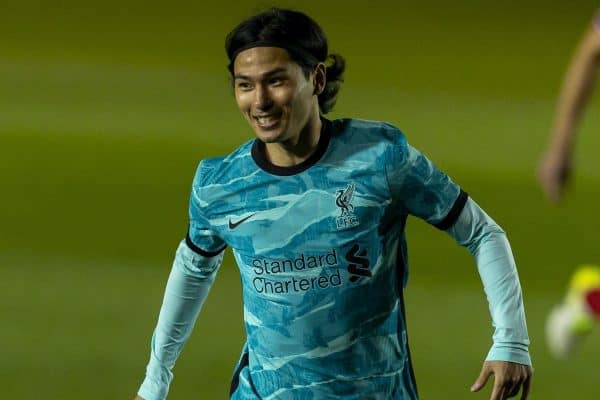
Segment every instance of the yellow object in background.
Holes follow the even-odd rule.
[[[573,332],[579,334],[586,334],[590,332],[595,324],[593,316],[590,312],[586,304],[585,295],[591,290],[596,289],[600,289],[600,266],[589,264],[585,264],[578,267],[572,277],[570,282],[566,300],[567,304],[571,304],[578,311],[572,325]]]
[[[570,280],[566,297],[564,302],[555,306],[548,315],[546,322],[546,336],[547,344],[551,354],[558,359],[566,359],[570,357],[576,352],[580,342],[592,332],[596,324],[596,319],[587,302],[588,293],[600,290],[600,266],[585,264],[577,268]]]
[[[600,288],[600,266],[585,264],[578,267],[571,279],[567,295],[567,302],[572,303],[581,302],[585,293],[592,289]]]

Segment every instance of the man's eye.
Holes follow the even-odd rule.
[[[250,83],[246,82],[239,82],[237,85],[238,88],[242,90],[250,90],[252,87]]]
[[[278,86],[282,84],[283,83],[283,79],[281,78],[273,78],[268,82],[273,86]]]

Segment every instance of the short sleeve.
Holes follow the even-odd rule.
[[[207,177],[210,173],[210,169],[205,168],[201,162],[194,178],[190,196],[189,209],[189,225],[186,237],[186,245],[195,252],[206,257],[212,257],[218,255],[226,248],[226,244],[211,225],[209,217],[210,205],[205,199],[207,191]]]
[[[440,229],[445,230],[452,226],[460,214],[468,198],[466,193],[444,173],[437,168],[425,155],[407,143],[402,133],[398,131],[392,136],[393,144],[389,146],[387,153],[386,172],[390,189],[395,202],[405,208],[408,213],[424,220]]]

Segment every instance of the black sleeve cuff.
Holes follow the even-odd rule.
[[[461,189],[458,197],[455,201],[452,207],[444,219],[436,224],[433,225],[440,230],[446,230],[452,226],[455,223],[463,209],[468,199],[468,194]]]
[[[186,235],[185,241],[187,246],[193,251],[198,254],[204,257],[214,257],[218,255],[226,249],[227,245],[224,245],[221,249],[212,252],[206,251],[200,248],[193,243],[190,237],[188,232]]]

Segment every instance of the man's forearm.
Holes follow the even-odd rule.
[[[455,238],[458,243],[466,247],[474,257],[485,289],[495,330],[493,337],[494,343],[486,359],[515,362],[530,365],[531,361],[528,352],[529,339],[527,329],[521,288],[515,263],[509,243],[504,232],[473,200],[469,199],[455,224],[447,232]]]
[[[218,256],[207,258],[193,252],[183,241],[178,248],[171,272],[166,286],[165,293],[156,328],[152,337],[150,360],[147,366],[145,379],[137,393],[146,400],[165,400],[173,375],[171,371],[180,352],[191,333],[200,310],[206,298],[222,259],[222,253]]]
[[[557,149],[566,149],[570,151],[580,116],[588,101],[593,90],[600,54],[600,33],[595,29],[590,29],[583,38],[579,45],[566,73],[559,98],[550,147]]]

